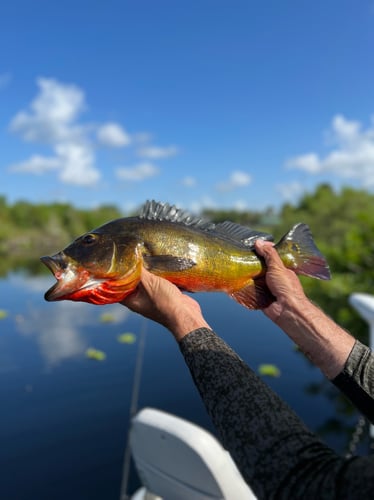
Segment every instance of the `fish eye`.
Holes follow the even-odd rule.
[[[96,235],[92,234],[88,234],[84,236],[83,235],[82,242],[85,245],[91,245],[96,242]]]

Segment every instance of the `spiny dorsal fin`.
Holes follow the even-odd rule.
[[[212,230],[216,227],[214,223],[193,215],[175,206],[168,203],[162,203],[152,200],[148,200],[142,208],[139,217],[143,219],[161,221],[166,221],[184,224],[184,225],[197,227],[203,230]]]
[[[215,224],[203,218],[192,215],[186,211],[168,203],[163,203],[152,200],[148,200],[143,206],[141,211],[139,217],[143,219],[158,221],[167,221],[175,223],[180,223],[188,226],[192,226],[238,243],[248,248],[253,248],[255,241],[260,238],[273,242],[273,236],[267,233],[258,231],[238,224],[230,221],[226,221],[221,223]]]

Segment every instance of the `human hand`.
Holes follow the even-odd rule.
[[[340,327],[321,310],[307,298],[298,277],[295,272],[285,267],[272,243],[259,240],[255,243],[256,252],[264,259],[267,268],[265,278],[268,287],[276,300],[263,310],[265,314],[279,326],[299,347],[314,364],[330,379],[335,378],[343,369],[355,342],[354,337]]]
[[[259,239],[255,243],[255,247],[257,254],[264,258],[265,262],[267,268],[265,278],[267,286],[276,299],[262,311],[277,324],[281,318],[283,313],[296,306],[300,306],[308,300],[305,294],[299,279],[294,271],[286,268],[274,246],[273,243]]]
[[[203,317],[198,302],[191,297],[181,292],[175,285],[168,281],[151,273],[143,268],[140,282],[136,290],[122,301],[121,303],[133,311],[161,324],[171,331],[177,340],[181,340],[185,335],[195,329],[202,327],[210,328]]]

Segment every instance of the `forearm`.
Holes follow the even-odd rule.
[[[310,360],[325,374],[327,378],[332,379],[342,371],[355,343],[355,339],[350,334],[340,327],[315,305],[307,299],[300,301],[290,301],[287,305],[287,309],[281,314],[276,322],[282,329],[299,347]]]
[[[352,402],[361,413],[374,423],[374,357],[369,348],[357,341],[347,332],[328,317],[316,306],[307,299],[296,303],[291,301],[287,311],[279,317],[277,323],[311,360]]]
[[[205,328],[210,329],[210,327],[202,315],[200,311],[196,310],[192,312],[187,308],[181,307],[177,312],[170,320],[168,327],[175,339],[179,342],[188,334],[193,331],[201,328]]]
[[[369,486],[363,480],[365,473],[372,465],[362,468],[361,489],[357,489],[354,481],[356,476],[349,473],[350,464],[339,457],[308,430],[297,416],[224,342],[211,331],[204,328],[187,334],[180,343],[180,347],[198,390],[223,444],[233,457],[241,473],[259,499],[275,498],[362,498],[364,488],[373,488],[373,480]],[[346,470],[346,475],[342,476],[341,471]],[[345,494],[346,490],[351,496]]]
[[[374,357],[369,348],[356,340],[355,344],[342,371],[332,381],[374,425]]]
[[[296,447],[304,446],[303,440],[304,432],[308,439],[312,436],[297,418],[288,408],[223,341],[210,330],[200,329],[184,337],[180,344],[181,350],[199,392],[224,446],[232,456],[243,476],[259,498],[268,498],[279,486],[287,475],[292,462],[296,456],[294,452]]]

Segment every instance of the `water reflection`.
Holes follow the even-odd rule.
[[[100,307],[82,303],[65,302],[47,303],[42,296],[54,281],[50,275],[32,276],[16,273],[0,281],[0,308],[8,312],[6,318],[0,321],[0,394],[3,405],[0,421],[0,465],[5,476],[9,478],[8,492],[17,487],[18,498],[26,498],[30,490],[35,491],[35,498],[71,498],[71,490],[80,494],[80,498],[118,498],[137,346],[118,343],[117,336],[125,331],[140,332],[141,318],[117,304]],[[339,452],[346,452],[358,415],[340,394],[270,321],[259,312],[249,312],[222,294],[198,294],[198,299],[208,321],[254,370],[263,362],[275,363],[281,371],[281,377],[266,380],[278,394],[290,404],[312,430],[317,430],[327,443]],[[161,326],[147,321],[147,336],[142,374],[139,407],[152,406],[174,413],[211,429],[209,420],[191,380],[189,373],[174,341]],[[104,350],[108,355],[103,364],[85,358],[85,350],[91,346]],[[29,471],[29,483],[24,482],[25,471]],[[45,494],[58,489],[60,496]],[[365,442],[360,451],[367,453]]]
[[[31,276],[11,275],[9,282],[12,289],[21,289],[29,294],[24,313],[16,315],[15,330],[23,336],[31,337],[36,341],[43,359],[48,367],[53,367],[65,360],[82,354],[89,345],[89,340],[83,333],[87,328],[97,326],[102,309],[84,303],[64,301],[52,304],[44,304],[41,299],[44,292],[50,285],[51,280],[44,276]],[[113,304],[105,307],[105,313],[110,315],[111,323],[119,323],[124,322],[130,313],[126,308]],[[37,301],[31,299],[33,294],[38,297]]]
[[[29,311],[24,315],[18,318],[16,329],[21,334],[26,336],[33,335],[40,349],[41,354],[48,366],[53,366],[68,358],[78,355],[84,351],[86,343],[79,330],[80,326],[89,325],[92,321],[92,317],[84,307],[77,307],[73,308],[67,303],[63,303],[52,315],[43,310],[34,309]]]
[[[12,273],[8,276],[7,281],[10,287],[13,288],[25,290],[32,293],[38,293],[38,295],[43,293],[52,285],[52,281],[50,276],[36,275],[31,275],[24,273]]]
[[[117,498],[120,486],[124,445],[128,424],[128,410],[136,345],[128,346],[117,343],[117,334],[123,332],[123,322],[132,321],[129,311],[117,305],[100,308],[86,304],[69,302],[45,303],[43,296],[53,281],[50,276],[31,276],[20,273],[15,273],[0,281],[0,308],[8,313],[0,322],[0,397],[2,404],[0,419],[0,438],[1,498],[20,500],[31,496],[38,499],[89,498],[93,500]],[[85,357],[85,349],[91,344],[108,351],[106,363],[93,362]],[[111,324],[104,324],[99,318],[104,311],[111,316]]]

